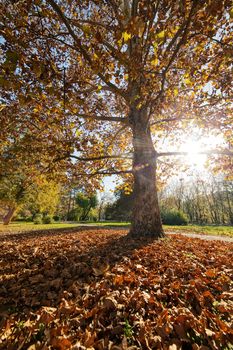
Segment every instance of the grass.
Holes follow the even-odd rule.
[[[169,233],[170,232],[179,231],[177,232],[193,233],[198,234],[215,235],[219,235],[224,236],[233,237],[233,226],[207,226],[197,225],[177,226],[167,226],[167,225],[163,227],[165,227],[165,231]]]
[[[51,224],[42,224],[36,225],[31,222],[13,222],[6,226],[0,223],[0,233],[9,232],[21,232],[28,231],[47,230],[51,230],[73,228],[78,227],[83,225],[88,226],[88,225],[92,226],[107,227],[119,227],[128,228],[131,224],[128,222],[124,222],[107,221],[103,222],[83,222],[75,223],[63,222],[59,222]],[[165,232],[170,233],[168,232],[183,233],[190,233],[212,235],[219,235],[224,236],[233,237],[233,226],[204,226],[198,225],[176,226],[164,225]]]
[[[19,232],[28,231],[47,230],[53,230],[65,228],[71,228],[80,226],[80,224],[74,223],[62,223],[58,222],[51,224],[39,224],[37,225],[32,222],[13,222],[6,226],[1,223],[0,224],[0,233],[9,232]]]

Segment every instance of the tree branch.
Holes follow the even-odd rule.
[[[74,155],[68,155],[72,158],[76,159],[80,161],[92,161],[108,159],[128,159],[132,160],[132,158],[131,156],[123,155],[107,155],[92,157],[81,157]]]
[[[92,69],[93,65],[93,62],[88,52],[84,47],[81,42],[80,38],[76,35],[71,26],[68,19],[65,15],[61,9],[54,0],[47,0],[48,2],[59,17],[65,26],[73,39],[79,51],[90,66]],[[121,96],[125,99],[127,100],[127,94],[111,82],[106,79],[104,75],[100,72],[99,72],[95,74],[111,89],[112,92],[116,93]]]
[[[92,119],[96,120],[105,121],[116,122],[127,123],[127,118],[111,117],[99,116],[84,114],[79,114],[76,116],[81,118],[88,119]]]
[[[187,120],[191,120],[191,118],[183,118],[175,117],[173,118],[166,118],[158,120],[150,124],[150,126],[151,126],[162,123],[167,122],[178,121]],[[194,119],[193,117],[192,119]]]
[[[89,174],[91,173],[78,173],[74,175],[79,176],[87,176],[91,177],[97,175],[115,175],[128,174],[132,174],[132,170],[118,170],[120,171],[114,170],[106,170],[101,171],[97,171],[93,173]]]
[[[167,65],[163,71],[162,76],[161,87],[159,92],[157,96],[153,102],[153,106],[162,95],[164,91],[164,87],[165,85],[167,72],[169,71],[170,66],[171,66],[180,50],[180,49],[185,42],[186,40],[186,36],[189,26],[190,25],[193,13],[197,4],[197,0],[194,1],[188,17],[186,21],[185,25],[181,32],[183,31],[182,35],[179,42],[178,42],[176,47],[174,49],[173,53],[170,58]],[[177,32],[175,35],[175,42],[177,38],[176,39]]]

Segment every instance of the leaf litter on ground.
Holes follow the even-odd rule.
[[[157,241],[143,238],[131,239],[124,230],[88,228],[69,232],[40,232],[1,235],[0,264],[1,271],[0,282],[0,349],[13,350],[85,349],[111,350],[156,349],[174,350],[181,349],[205,350],[232,349],[233,330],[232,326],[233,304],[232,283],[233,271],[232,266],[233,244],[226,242],[206,241],[177,235]]]

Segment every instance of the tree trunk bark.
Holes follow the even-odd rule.
[[[10,207],[7,213],[3,218],[3,223],[4,225],[8,225],[11,221],[15,212],[16,208],[17,207]]]
[[[132,214],[132,226],[129,234],[132,236],[142,236],[158,238],[164,237],[164,233],[161,220],[156,183],[156,154],[152,140],[150,129],[147,122],[145,122],[145,116],[141,116],[139,111],[137,116],[134,115],[132,125],[134,155],[133,164],[134,186],[133,193],[134,191],[134,202]]]

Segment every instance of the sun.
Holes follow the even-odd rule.
[[[189,136],[188,140],[181,143],[179,150],[181,152],[188,152],[184,157],[184,163],[188,165],[190,168],[195,169],[200,171],[204,171],[208,157],[208,155],[203,152],[209,151],[213,151],[223,146],[224,142],[223,137],[219,135],[194,135],[194,134]]]
[[[180,147],[180,151],[183,152],[187,152],[187,155],[184,156],[184,162],[191,167],[198,169],[200,169],[204,167],[207,159],[207,157],[205,154],[201,154],[202,150],[203,152],[202,140],[192,140],[192,139],[187,141]]]

